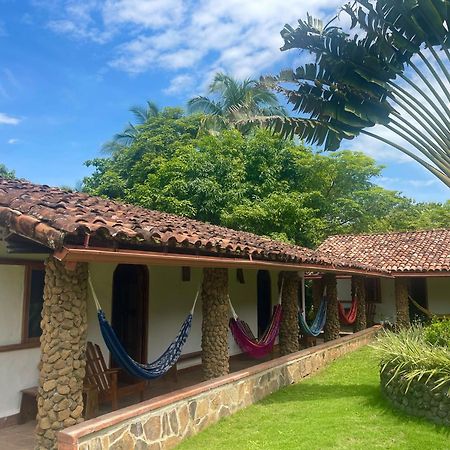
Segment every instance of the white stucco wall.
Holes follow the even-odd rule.
[[[378,322],[384,321],[395,322],[396,318],[395,297],[395,284],[394,279],[381,278],[380,282],[381,288],[381,302],[376,304],[375,317],[375,321]]]
[[[348,302],[350,303],[352,299],[351,298],[351,278],[337,278],[337,294],[338,300],[345,303]]]
[[[43,261],[44,255],[31,255],[23,254],[17,255],[9,254],[2,238],[6,235],[5,230],[0,227],[0,257],[4,259],[11,259],[11,264],[0,264],[0,346],[21,343],[25,266],[14,264],[14,259],[26,259]],[[40,357],[40,348],[30,348],[3,352],[0,352],[0,417],[10,416],[19,412],[21,396],[20,390],[37,385],[38,379],[38,365]]]
[[[431,312],[438,314],[450,314],[450,277],[437,277],[433,278],[427,278],[427,285],[428,307]]]
[[[9,416],[18,413],[20,408],[21,395],[20,391],[23,389],[36,386],[38,382],[38,365],[40,358],[40,347],[36,348],[17,350],[10,352],[0,352],[0,418]]]

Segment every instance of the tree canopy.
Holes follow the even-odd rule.
[[[15,178],[15,172],[11,170],[8,169],[4,164],[0,164],[0,177],[6,178],[7,179],[11,179]]]
[[[449,0],[416,1],[390,0],[357,0],[342,8],[351,20],[352,33],[346,32],[332,21],[325,26],[321,21],[308,16],[306,20],[300,20],[296,28],[286,25],[281,33],[284,40],[283,51],[297,49],[311,53],[314,62],[306,63],[294,70],[284,70],[279,76],[266,78],[266,83],[285,95],[295,113],[290,117],[255,117],[252,122],[268,124],[285,136],[296,135],[310,144],[323,145],[326,150],[336,150],[344,139],[351,139],[360,134],[367,135],[410,156],[450,187],[450,63],[448,19]],[[369,131],[375,124],[385,129],[382,133]],[[402,138],[402,142],[391,138],[392,135]]]
[[[197,135],[202,117],[197,115],[185,116],[180,109],[169,108],[161,111],[159,115],[148,119],[134,142],[107,157],[86,162],[95,169],[93,175],[84,179],[84,188],[88,193],[119,199],[149,208],[178,214],[303,245],[314,246],[328,235],[337,233],[393,230],[445,226],[450,216],[450,204],[416,204],[394,192],[375,185],[373,179],[380,175],[382,168],[366,155],[356,152],[340,151],[327,156],[273,134],[267,130],[257,129],[246,137],[236,130],[226,130],[214,135]]]

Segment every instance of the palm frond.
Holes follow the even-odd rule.
[[[221,104],[212,100],[207,97],[202,96],[198,96],[193,98],[188,101],[188,113],[196,113],[200,112],[209,115],[223,115],[223,108]]]

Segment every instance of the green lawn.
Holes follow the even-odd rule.
[[[301,383],[281,390],[262,401],[223,420],[198,435],[183,442],[177,449],[182,450],[194,449],[199,450],[247,450],[306,449],[310,450],[323,449],[390,449],[427,450],[450,449],[450,428],[434,425],[424,420],[410,417],[392,409],[381,396],[379,386],[378,366],[372,349],[366,347],[340,359],[319,374]]]

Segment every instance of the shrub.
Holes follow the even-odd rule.
[[[425,341],[433,345],[450,347],[450,319],[441,319],[433,318],[432,323],[423,329]]]
[[[444,386],[450,386],[450,348],[446,347],[433,345],[425,339],[425,334],[424,329],[420,326],[416,325],[409,328],[399,330],[397,333],[389,331],[384,331],[373,346],[380,358],[381,372],[389,370],[392,375],[389,382],[396,378],[405,381],[405,391],[407,392],[412,381],[417,380],[426,383],[433,381],[434,389]]]

